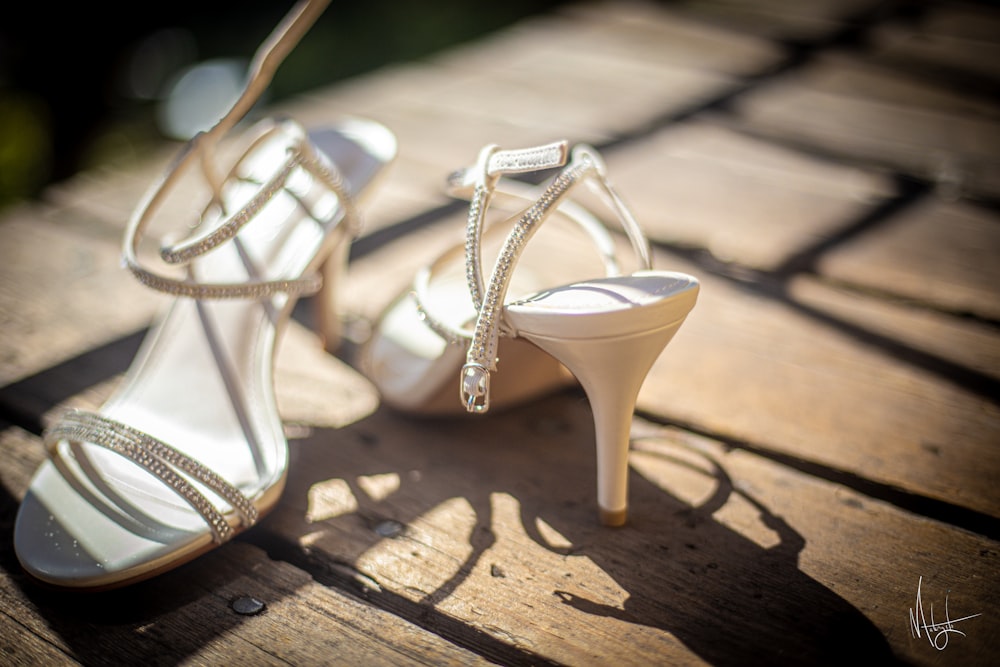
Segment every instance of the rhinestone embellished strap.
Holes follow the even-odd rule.
[[[449,175],[448,180],[449,189],[454,194],[469,192],[477,183],[497,176],[545,170],[564,166],[568,157],[568,141],[562,140],[541,146],[521,149],[511,149],[501,150],[495,145],[489,145],[482,149],[477,163],[474,167],[459,170]]]
[[[495,145],[488,145],[481,150],[476,166],[465,177],[473,179],[474,189],[470,204],[465,250],[467,261],[466,277],[473,303],[477,310],[481,308],[483,291],[481,241],[484,217],[499,179],[502,175],[535,171],[562,166],[566,163],[568,144],[565,140],[546,145],[523,149],[501,150]]]
[[[123,255],[124,263],[140,282],[154,289],[174,295],[203,299],[261,298],[278,293],[300,296],[317,292],[321,286],[320,276],[289,277],[285,279],[253,280],[240,283],[202,283],[193,279],[189,270],[186,280],[169,277],[142,266],[138,259],[138,243],[154,211],[183,172],[190,168],[199,168],[213,195],[213,203],[221,205],[223,188],[233,174],[223,179],[217,171],[215,155],[218,142],[244,118],[270,83],[278,67],[325,10],[330,0],[300,0],[259,47],[250,65],[244,89],[229,111],[210,129],[193,138],[159,181],[148,192],[128,224]],[[241,227],[254,219],[259,209],[283,189],[286,180],[296,167],[301,167],[337,196],[343,215],[341,221],[356,235],[359,225],[354,206],[338,173],[329,163],[313,153],[302,131],[295,129],[289,160],[248,204],[208,235],[162,251],[164,262],[175,264],[188,262],[235,237]],[[287,131],[294,125],[287,121],[277,126],[276,131]],[[244,158],[254,150],[252,145],[244,154]]]
[[[360,220],[353,202],[337,169],[326,159],[312,150],[301,128],[294,121],[285,120],[264,131],[251,145],[226,178],[236,178],[236,171],[263,142],[277,136],[290,142],[287,159],[247,204],[211,232],[188,242],[163,249],[161,255],[167,263],[186,263],[216,248],[235,237],[242,227],[255,219],[261,208],[283,190],[287,181],[297,168],[303,169],[318,183],[336,196],[342,213],[338,224],[346,225],[348,233],[356,234],[360,227]],[[295,296],[316,293],[322,284],[318,275],[272,280],[251,280],[235,283],[207,283],[169,277],[142,266],[138,259],[138,246],[154,210],[187,163],[205,141],[202,135],[192,140],[178,162],[169,169],[167,175],[154,187],[131,221],[126,232],[123,254],[125,265],[141,283],[149,287],[172,295],[203,299],[261,298],[282,292]]]
[[[468,412],[486,412],[489,407],[489,386],[490,372],[496,369],[499,335],[516,335],[503,321],[502,308],[513,269],[525,245],[537,229],[573,186],[582,181],[598,181],[598,191],[618,215],[643,268],[651,268],[651,256],[648,241],[632,215],[606,178],[606,170],[600,157],[592,147],[580,144],[574,149],[572,160],[545,190],[537,201],[523,212],[506,238],[481,301],[476,301],[478,315],[460,379],[460,394]],[[471,291],[474,285],[481,285],[479,250],[483,210],[470,210],[467,234],[471,239],[467,241],[467,274]],[[494,184],[487,172],[475,187],[487,191],[478,198],[488,203]]]
[[[50,457],[61,456],[58,445],[60,441],[85,442],[98,445],[129,459],[154,475],[180,496],[203,517],[210,529],[216,543],[225,542],[233,536],[233,529],[222,514],[207,497],[195,488],[185,477],[197,480],[231,505],[237,513],[244,528],[252,526],[258,519],[257,510],[246,496],[211,470],[165,443],[127,425],[96,414],[74,409],[67,413],[42,436]]]
[[[471,192],[464,252],[466,260],[466,278],[472,301],[476,309],[481,308],[483,290],[481,240],[485,213],[495,192],[500,191],[518,198],[527,199],[526,194],[515,187],[500,189],[500,177],[509,174],[543,170],[563,166],[568,155],[568,142],[560,141],[542,146],[523,149],[501,150],[495,145],[488,145],[481,150],[476,164],[473,168],[457,171],[449,176],[449,189],[454,196],[461,196]],[[417,273],[411,295],[421,320],[442,339],[452,344],[470,340],[473,331],[453,327],[438,320],[424,305],[431,277],[439,267],[452,262],[455,253],[446,253]],[[581,211],[573,215],[585,228],[599,226],[596,220],[590,220],[587,214]],[[597,240],[598,247],[606,245]]]
[[[486,412],[489,408],[489,388],[490,372],[496,369],[497,349],[502,323],[501,310],[513,268],[521,251],[547,213],[592,164],[588,161],[579,161],[563,171],[542,194],[541,198],[522,214],[507,237],[497,260],[482,303],[478,305],[478,316],[460,379],[461,396],[468,412]],[[472,258],[467,261],[470,271],[477,267]],[[469,234],[479,233],[470,223]]]
[[[288,159],[282,166],[241,209],[207,235],[164,248],[160,252],[163,260],[172,264],[186,263],[212,250],[235,237],[241,228],[254,219],[258,212],[281,191],[295,168],[302,167],[338,197],[343,213],[342,224],[347,225],[353,236],[360,230],[359,218],[345,187],[343,178],[335,167],[327,161],[320,160],[303,138],[298,137],[296,144],[288,149]]]

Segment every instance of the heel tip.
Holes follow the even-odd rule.
[[[626,523],[627,511],[626,509],[616,510],[607,510],[603,508],[599,508],[599,513],[600,523],[605,526],[612,527],[618,527],[623,525]]]

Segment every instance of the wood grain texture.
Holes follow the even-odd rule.
[[[956,112],[935,107],[933,103],[914,104],[912,100],[890,103],[849,92],[832,92],[824,88],[821,70],[807,69],[751,93],[741,100],[736,110],[750,131],[779,142],[822,151],[843,160],[898,170],[971,196],[995,197],[1000,187],[1000,164],[996,158],[1000,144],[1000,124],[995,116]]]
[[[995,211],[966,202],[932,199],[915,205],[901,212],[882,226],[842,244],[823,258],[818,268],[822,274],[842,283],[847,283],[960,316],[968,315],[986,321],[1000,321],[1000,304],[997,299],[1000,282],[1000,216]]]
[[[676,422],[820,464],[998,517],[1000,501],[995,483],[1000,466],[993,444],[1000,433],[1000,407],[996,402],[997,365],[995,333],[978,325],[916,308],[894,305],[804,279],[784,291],[750,290],[738,282],[705,276],[698,305],[652,370],[640,394],[639,408]]]
[[[114,389],[163,299],[139,286],[118,264],[123,225],[138,198],[177,147],[77,177],[48,191],[43,201],[0,211],[0,660],[6,664],[234,664],[775,665],[873,663],[994,665],[999,654],[1000,559],[1000,353],[996,219],[998,111],[994,98],[997,11],[981,3],[810,2],[580,2],[418,61],[400,63],[274,106],[313,127],[350,113],[383,121],[398,135],[400,155],[364,209],[365,226],[347,276],[346,342],[333,357],[308,327],[314,302],[302,301],[275,357],[276,392],[292,454],[287,488],[275,510],[238,539],[172,572],[118,592],[73,597],[38,588],[21,573],[12,545],[13,519],[43,454],[38,433],[64,406],[98,407]],[[653,238],[655,267],[690,272],[703,282],[699,303],[642,385],[632,429],[629,524],[618,531],[597,525],[593,413],[578,387],[481,417],[417,418],[392,412],[354,365],[374,320],[421,266],[463,239],[466,209],[443,190],[447,173],[472,163],[482,145],[527,146],[562,138],[602,147],[612,179]],[[585,272],[595,253],[549,223],[530,244],[546,273]],[[962,635],[911,627],[919,585],[925,612],[957,618]],[[256,616],[235,612],[241,598],[264,603]]]
[[[639,665],[668,655],[668,662],[720,662],[760,655],[777,664],[902,652],[919,661],[923,646],[904,642],[907,609],[914,604],[917,580],[950,581],[963,590],[963,607],[971,612],[995,607],[997,543],[914,515],[841,486],[679,430],[637,426],[633,464],[630,526],[617,531],[599,527],[595,521],[592,428],[586,424],[587,406],[572,393],[482,420],[414,420],[383,411],[337,432],[319,432],[301,442],[289,489],[269,528],[306,546],[313,562],[349,563],[368,583],[371,598],[404,614],[424,609],[432,623],[459,622],[564,665],[608,661]],[[982,623],[983,637],[964,648],[975,662],[995,650]],[[746,622],[747,607],[763,622]]]

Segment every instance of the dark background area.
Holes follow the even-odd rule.
[[[174,0],[164,3],[109,4],[85,2],[48,3],[27,1],[4,7],[0,20],[0,206],[39,196],[47,185],[67,179],[79,171],[135,156],[165,136],[156,119],[158,106],[172,81],[189,65],[218,58],[250,59],[257,47],[294,4],[290,1]],[[268,93],[272,102],[392,63],[423,58],[446,47],[484,35],[529,15],[549,10],[562,3],[556,0],[508,0],[485,3],[449,0],[424,3],[402,0],[334,1],[280,68]]]

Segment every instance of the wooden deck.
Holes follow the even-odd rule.
[[[322,353],[304,308],[285,338],[278,361],[278,393],[293,447],[289,484],[277,509],[252,531],[178,570],[118,592],[70,596],[37,589],[20,571],[10,542],[16,508],[43,453],[38,436],[51,413],[66,405],[98,405],[128,365],[147,323],[163,302],[120,270],[118,256],[124,220],[175,146],[129,169],[86,173],[48,192],[44,202],[0,211],[0,664],[503,664],[507,665],[846,664],[866,657],[876,664],[993,665],[1000,663],[1000,91],[1000,8],[987,2],[879,2],[873,0],[734,3],[715,2],[581,2],[421,62],[390,67],[280,106],[307,124],[343,114],[375,117],[396,131],[402,152],[366,214],[366,234],[354,245],[349,281],[351,342],[363,341],[367,324],[421,264],[461,236],[464,210],[443,195],[444,177],[490,142],[516,148],[561,138],[592,143],[604,152],[612,177],[656,243],[657,266],[695,273],[702,281],[701,300],[642,388],[633,431],[630,525],[618,530],[599,527],[594,516],[593,426],[584,394],[573,389],[527,407],[480,418],[417,420],[391,412],[352,364],[353,344],[336,357]],[[911,629],[919,585],[924,613],[953,626]]]

